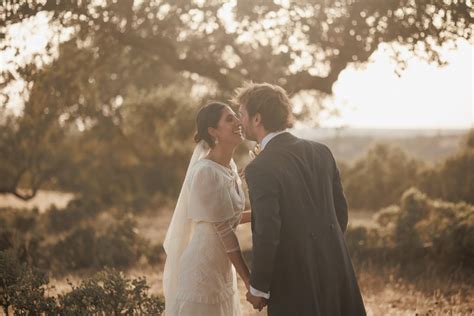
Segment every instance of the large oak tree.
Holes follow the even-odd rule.
[[[227,96],[245,80],[275,82],[293,93],[309,89],[329,96],[340,73],[350,65],[364,65],[381,43],[393,44],[394,49],[401,47],[430,62],[444,64],[438,51],[442,45],[463,38],[473,43],[473,3],[468,0],[388,0],[264,1],[260,0],[218,1],[134,1],[130,0],[104,1],[30,0],[24,1],[3,1],[0,10],[0,50],[9,49],[9,43],[5,37],[10,26],[46,12],[55,30],[67,29],[72,31],[69,39],[60,44],[57,56],[45,65],[19,63],[1,73],[0,87],[3,91],[3,105],[9,101],[4,88],[19,78],[27,83],[28,91],[22,116],[15,118],[1,118],[0,150],[2,154],[0,193],[12,193],[24,199],[30,199],[42,185],[63,172],[71,158],[60,149],[67,133],[68,124],[80,120],[87,129],[99,134],[116,135],[137,160],[172,163],[170,159],[174,152],[163,154],[169,146],[170,131],[179,134],[179,128],[166,129],[167,123],[185,127],[179,139],[186,139],[192,131],[192,120],[172,120],[173,113],[166,112],[166,105],[182,109],[183,97],[178,106],[172,96],[164,101],[153,91],[169,86],[185,94],[202,81],[222,96]],[[407,56],[399,53],[398,61],[402,66]],[[148,134],[143,135],[142,124],[148,124]],[[162,144],[154,152],[151,148],[154,143]],[[30,188],[28,193],[21,192],[18,187]],[[46,54],[54,55],[54,44]],[[153,111],[153,104],[163,105]]]

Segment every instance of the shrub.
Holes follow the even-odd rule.
[[[123,219],[111,227],[102,235],[97,239],[96,255],[98,259],[99,266],[129,267],[135,263],[142,255],[146,254],[147,249],[149,246],[148,242],[139,236],[136,227],[136,222],[130,218]]]
[[[69,269],[75,269],[93,267],[97,267],[97,258],[95,257],[96,251],[96,234],[94,228],[90,226],[85,227],[80,227],[76,229],[64,239],[59,241],[52,249],[52,254],[58,268]]]
[[[473,204],[474,202],[474,174],[471,170],[474,165],[474,148],[470,147],[462,150],[431,169],[424,170],[420,176],[419,187],[432,196],[440,198],[447,201],[458,202],[462,201]]]
[[[404,193],[400,202],[400,211],[395,223],[395,236],[394,234],[395,241],[400,247],[409,251],[416,250],[423,246],[423,245],[415,226],[422,219],[427,216],[429,207],[426,195],[414,188],[411,188]]]
[[[9,315],[9,311],[13,311],[14,315],[85,315],[89,314],[110,315],[161,315],[164,309],[164,304],[161,298],[148,294],[149,287],[146,282],[146,277],[131,279],[124,277],[123,273],[113,269],[107,269],[98,273],[94,277],[84,280],[76,287],[71,284],[72,290],[57,297],[49,297],[45,295],[49,280],[46,274],[19,261],[11,251],[0,251],[0,303],[5,315]]]
[[[340,171],[349,205],[353,208],[375,210],[397,203],[402,193],[411,187],[416,187],[420,189],[431,197],[453,202],[466,202],[474,205],[474,173],[470,172],[474,163],[474,129],[471,129],[462,144],[458,152],[433,166],[429,166],[406,155],[400,148],[385,144],[377,144],[370,148],[366,155],[357,161],[351,166],[340,164]]]
[[[390,251],[400,263],[407,263],[428,255],[437,263],[442,263],[452,267],[474,267],[474,205],[463,203],[454,203],[430,198],[425,194],[412,187],[404,193],[400,201],[400,206],[392,206],[381,210],[375,215],[376,227],[349,227],[346,237],[348,247],[351,253],[363,258],[378,249],[385,254]]]
[[[69,269],[92,268],[102,268],[106,266],[124,268],[129,267],[138,261],[141,256],[146,254],[149,246],[149,243],[138,235],[136,228],[136,223],[130,218],[125,218],[117,221],[102,231],[91,224],[83,225],[75,230],[55,245],[52,252],[58,267]]]
[[[474,267],[474,205],[470,205],[465,203],[452,203],[433,199],[430,203],[430,214],[420,221],[416,227],[418,233],[420,237],[425,243],[430,245],[433,253],[436,257],[448,262],[453,265],[459,265],[467,267]]]
[[[147,248],[147,253],[146,255],[149,263],[153,265],[156,264],[163,262],[165,253],[162,244],[154,244]]]
[[[418,171],[420,168],[420,163],[408,157],[402,150],[397,147],[381,144],[377,144],[369,150],[366,156],[360,159],[351,167],[344,167],[341,173],[345,191],[349,205],[354,208],[375,210],[396,203],[402,193],[415,183]]]
[[[59,296],[60,315],[94,314],[117,315],[160,315],[164,309],[164,303],[160,298],[148,295],[149,286],[146,283],[146,278],[144,277],[131,280],[124,277],[123,273],[112,269],[108,269],[97,274],[93,278],[83,281],[77,288],[71,284],[72,290],[64,295]]]
[[[97,200],[81,197],[80,198],[76,198],[70,201],[67,206],[63,209],[57,209],[54,205],[46,212],[48,219],[48,225],[51,230],[59,232],[65,231],[71,229],[81,223],[84,219],[93,218],[98,214],[102,206]]]
[[[397,219],[401,211],[399,206],[395,205],[392,205],[382,209],[375,214],[374,217],[375,222],[381,227],[384,227],[388,229],[392,229],[395,225],[396,217]]]
[[[42,244],[44,237],[39,228],[40,216],[37,209],[30,210],[26,209],[19,209],[5,208],[0,210],[0,251],[10,250],[21,262],[25,262],[37,266],[45,266],[49,261],[47,253]]]
[[[0,304],[2,305],[5,315],[8,315],[9,306],[13,308],[16,315],[37,315],[41,313],[50,313],[54,312],[56,308],[56,304],[54,299],[45,296],[45,287],[49,281],[47,275],[39,270],[28,266],[20,262],[13,251],[0,251]]]

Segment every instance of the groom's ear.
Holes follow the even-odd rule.
[[[261,115],[260,113],[256,113],[252,119],[255,125],[257,125],[257,126],[261,124]]]

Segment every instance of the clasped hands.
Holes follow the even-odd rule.
[[[262,297],[258,297],[251,294],[249,290],[246,295],[246,298],[248,302],[252,304],[253,307],[256,311],[257,309],[260,311],[267,305],[267,301],[266,299]]]
[[[265,299],[265,298],[252,295],[250,291],[250,286],[248,278],[245,283],[245,284],[247,291],[246,298],[249,303],[252,304],[253,307],[256,311],[257,309],[260,311],[268,304],[267,299]]]

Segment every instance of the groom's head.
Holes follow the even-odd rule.
[[[292,114],[290,100],[285,90],[279,86],[266,83],[247,83],[241,88],[237,89],[232,102],[238,106],[241,117],[241,122],[247,139],[255,141],[267,134],[267,133],[281,131],[292,126]]]

